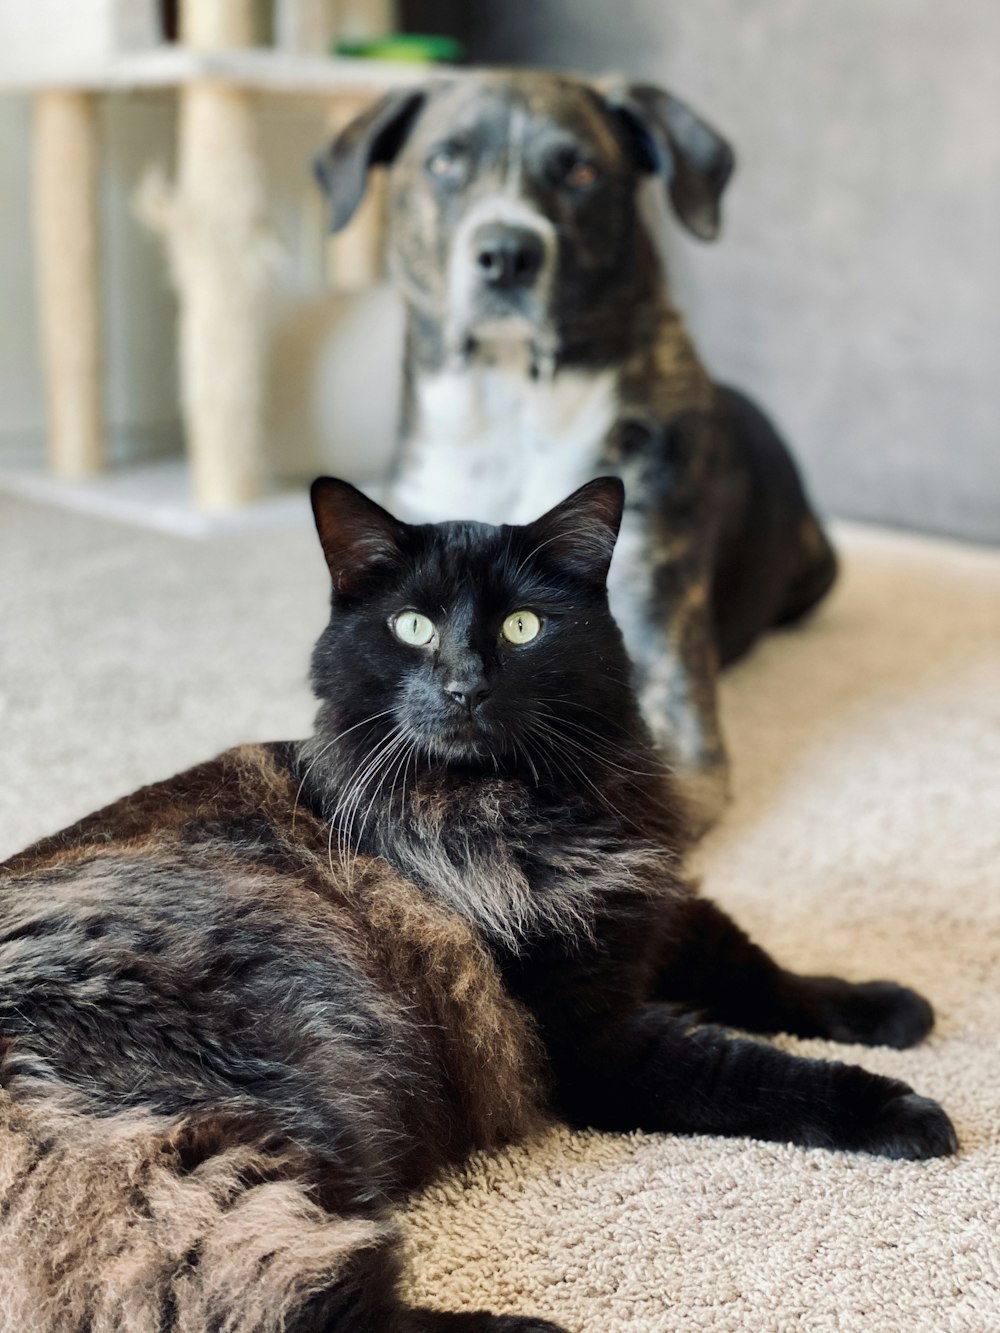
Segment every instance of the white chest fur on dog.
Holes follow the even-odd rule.
[[[534,377],[518,364],[498,363],[470,365],[419,378],[415,385],[415,421],[403,468],[392,487],[392,501],[414,521],[439,521],[461,518],[497,524],[530,522],[593,476],[600,446],[616,415],[616,373],[610,370],[598,372],[560,371],[550,377]]]

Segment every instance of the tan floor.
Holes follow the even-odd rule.
[[[693,1329],[756,1333],[790,1329],[863,1331],[1000,1330],[1000,555],[856,528],[840,535],[847,569],[837,594],[806,630],[773,636],[724,680],[725,724],[734,760],[735,803],[699,857],[705,888],[786,962],[803,970],[903,979],[928,993],[938,1009],[938,1031],[924,1047],[907,1053],[787,1040],[786,1048],[852,1060],[907,1081],[948,1106],[963,1142],[956,1161],[906,1164],[734,1140],[553,1134],[542,1143],[484,1161],[431,1190],[411,1211],[417,1293],[445,1305],[538,1311],[581,1333],[662,1333]]]
[[[441,1305],[537,1311],[584,1333],[667,1333],[674,1330],[1000,1330],[1000,554],[862,529],[843,529],[846,572],[838,592],[806,630],[774,636],[724,680],[725,724],[735,763],[733,807],[698,857],[706,890],[792,966],[859,977],[891,976],[921,987],[938,1006],[939,1030],[921,1050],[899,1052],[788,1042],[804,1052],[854,1058],[943,1100],[956,1121],[964,1149],[957,1160],[916,1166],[732,1140],[552,1135],[540,1143],[477,1163],[415,1201],[408,1220],[416,1291]],[[108,799],[241,740],[303,733],[312,711],[304,680],[307,651],[324,618],[325,569],[308,532],[245,534],[197,544],[0,499],[0,856]]]

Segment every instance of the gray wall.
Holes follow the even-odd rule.
[[[670,239],[675,291],[711,370],[754,392],[774,412],[804,464],[817,499],[830,512],[1000,542],[1000,9],[995,0],[835,0],[618,0],[611,4],[587,0],[478,0],[474,6],[412,0],[408,18],[464,28],[473,59],[601,72],[615,70],[669,85],[731,137],[739,156],[721,242],[705,247],[676,233]]]

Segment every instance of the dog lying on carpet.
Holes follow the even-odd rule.
[[[768,420],[743,394],[711,382],[667,296],[663,265],[640,199],[642,182],[658,176],[682,225],[704,240],[718,234],[720,198],[735,163],[729,144],[679,100],[656,87],[629,85],[600,89],[578,79],[538,72],[484,72],[389,93],[344,129],[316,162],[335,232],[350,220],[363,196],[371,167],[390,168],[390,265],[407,310],[402,440],[391,499],[411,520],[438,520],[464,514],[490,523],[519,523],[597,473],[617,472],[627,484],[628,506],[610,580],[613,613],[624,631],[647,723],[673,763],[694,826],[705,827],[718,815],[727,793],[727,762],[715,703],[717,669],[741,656],[765,628],[797,619],[815,605],[835,580],[836,558],[807,499],[791,456]]]

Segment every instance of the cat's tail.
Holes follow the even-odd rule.
[[[398,1245],[393,1223],[376,1206],[343,1208],[337,1202],[336,1177],[321,1160],[250,1115],[208,1114],[171,1121],[137,1112],[102,1119],[47,1102],[22,1102],[0,1090],[0,1328],[25,1333],[141,1333],[151,1332],[296,1333],[328,1328],[389,1329],[395,1326]]]

